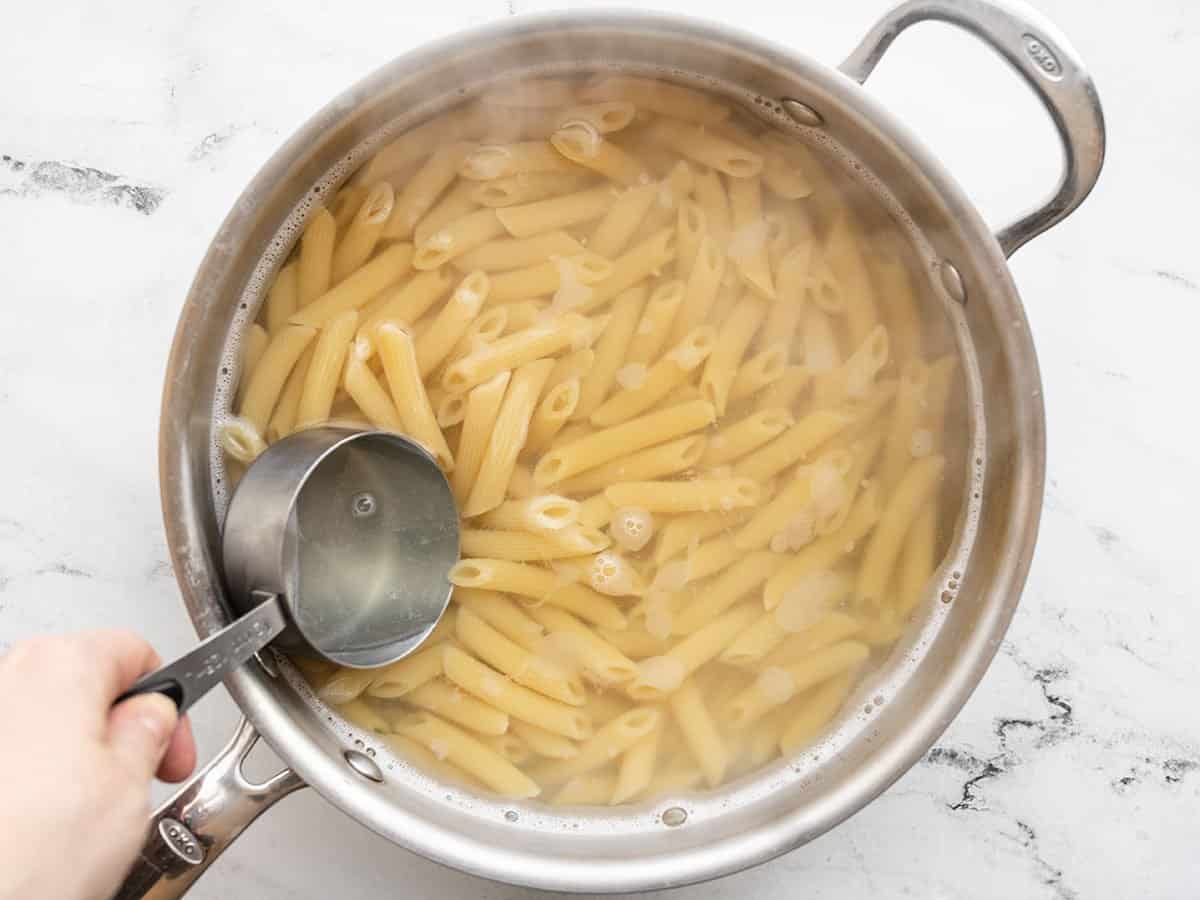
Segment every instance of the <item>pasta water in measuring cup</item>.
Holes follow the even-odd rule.
[[[567,804],[616,804],[726,782],[813,742],[903,630],[945,552],[960,504],[964,417],[953,340],[916,260],[911,237],[834,157],[706,92],[665,81],[610,72],[570,78],[531,78],[502,85],[386,143],[309,220],[244,340],[239,398],[221,432],[229,455],[243,462],[292,431],[333,420],[404,433],[428,447],[450,479],[463,522],[452,605],[425,648],[392,666],[367,671],[296,660],[322,698],[435,776],[491,792]],[[324,522],[316,509],[311,522],[337,544],[354,520]]]

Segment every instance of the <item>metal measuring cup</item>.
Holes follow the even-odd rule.
[[[283,651],[322,658],[344,666],[363,668],[385,665],[409,655],[429,635],[446,609],[452,589],[447,577],[459,554],[458,516],[450,486],[430,454],[413,441],[393,433],[324,427],[298,432],[269,447],[245,472],[230,502],[223,533],[223,562],[231,606],[240,617],[185,655],[140,679],[115,702],[146,692],[164,693],[183,712],[231,671],[272,642]]]

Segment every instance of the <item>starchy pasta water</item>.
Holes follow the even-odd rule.
[[[234,415],[222,427],[226,453],[243,464],[293,430],[333,421],[402,432],[426,446],[448,475],[462,515],[463,558],[449,576],[456,587],[448,613],[422,650],[381,670],[353,670],[297,659],[319,696],[431,775],[490,792],[563,804],[615,804],[643,800],[661,791],[718,786],[818,739],[871,666],[883,658],[923,600],[955,527],[964,420],[953,344],[913,249],[881,204],[826,156],[714,96],[662,81],[603,72],[591,77],[533,79],[498,87],[382,147],[309,223],[269,290],[246,346]]]

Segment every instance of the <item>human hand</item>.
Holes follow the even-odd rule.
[[[149,786],[155,774],[166,782],[187,778],[195,764],[196,749],[188,721],[178,717],[174,704],[161,694],[140,695],[113,707],[112,702],[140,676],[160,666],[159,657],[148,643],[133,633],[116,631],[93,631],[73,635],[35,638],[16,644],[0,660],[0,785],[0,900],[104,900],[116,890],[143,844],[149,815]]]

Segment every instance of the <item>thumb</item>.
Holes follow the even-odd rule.
[[[109,745],[129,771],[148,781],[158,768],[178,720],[178,713],[174,703],[167,697],[158,693],[149,693],[131,698],[115,706],[109,715],[108,732]]]

